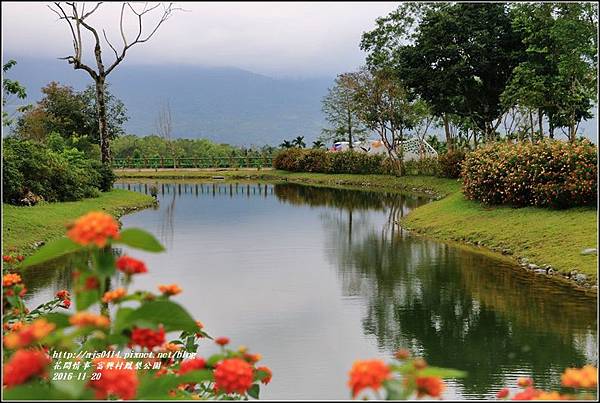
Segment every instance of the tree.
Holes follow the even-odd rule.
[[[107,122],[106,97],[106,78],[125,58],[128,50],[135,45],[146,42],[151,39],[161,25],[178,9],[173,7],[173,3],[164,4],[160,3],[150,7],[146,2],[140,12],[129,2],[122,3],[120,15],[119,26],[122,43],[119,50],[108,38],[106,31],[102,28],[103,42],[99,33],[99,29],[90,25],[88,18],[97,11],[102,3],[98,3],[86,12],[86,3],[66,2],[67,3],[55,2],[53,6],[48,6],[58,17],[66,23],[72,36],[73,48],[74,53],[63,58],[76,69],[80,69],[86,71],[94,81],[95,86],[99,136],[102,162],[106,164],[110,164],[110,141]],[[92,35],[94,43],[94,48],[93,52],[95,60],[96,68],[83,62],[83,52],[84,42],[82,38],[82,31]],[[144,34],[143,23],[144,17],[162,5],[162,14],[149,33]],[[133,40],[127,38],[125,24],[126,10],[135,16],[137,27],[137,33]],[[115,57],[111,64],[105,66],[102,52],[104,41],[113,52]]]
[[[525,58],[514,70],[512,78],[503,95],[505,105],[512,106],[516,105],[527,110],[533,138],[533,110],[537,113],[537,124],[540,135],[543,135],[543,117],[548,117],[549,135],[553,139],[555,127],[568,127],[568,138],[572,141],[576,139],[577,126],[580,121],[591,117],[590,109],[596,97],[597,45],[597,5],[589,3],[574,3],[531,3],[515,4],[511,10],[514,29],[520,33],[523,38],[526,54]]]
[[[322,109],[326,119],[333,127],[324,129],[322,138],[334,141],[338,141],[341,139],[347,139],[351,150],[353,147],[354,138],[359,138],[364,139],[367,130],[357,116],[358,110],[358,105],[354,97],[357,87],[357,78],[356,73],[345,73],[337,76],[335,81],[333,87],[329,88],[327,95],[322,99]]]
[[[15,128],[15,134],[21,138],[44,142],[50,133],[54,132],[58,133],[75,146],[82,151],[89,151],[92,145],[99,142],[95,90],[93,86],[89,86],[82,92],[75,91],[72,87],[63,85],[56,82],[52,82],[41,89],[43,97],[35,106],[20,117]],[[116,97],[106,88],[107,132],[111,140],[124,133],[122,125],[127,119],[126,109],[122,101]]]
[[[292,140],[293,147],[294,146],[298,148],[305,148],[306,146],[306,145],[304,141],[304,136],[297,136],[296,138]]]
[[[315,149],[321,149],[325,147],[325,144],[320,140],[315,140],[317,141],[313,141],[312,148]]]
[[[123,101],[115,96],[110,90],[108,82],[105,87],[106,113],[106,124],[107,136],[111,141],[125,134],[123,126],[129,118],[127,114],[127,109]],[[89,85],[80,94],[84,103],[84,113],[88,130],[88,134],[91,140],[100,145],[100,137],[98,121],[98,106],[96,100],[96,90],[94,85]]]
[[[294,146],[291,141],[287,140],[284,140],[279,146],[280,148],[287,149],[294,147]]]
[[[173,168],[176,169],[176,151],[171,138],[172,132],[172,115],[170,105],[168,101],[162,104],[159,111],[156,123],[158,135],[163,138],[169,148],[170,148],[173,160]]]
[[[3,126],[11,126],[14,121],[14,113],[10,114],[6,111],[6,107],[13,95],[14,95],[19,99],[24,99],[27,97],[26,90],[18,81],[7,78],[5,76],[8,71],[18,63],[15,60],[11,59],[4,64],[2,70],[4,76],[2,82],[3,95],[2,102],[2,122]],[[22,112],[27,110],[30,106],[21,106],[16,108],[16,112]]]
[[[377,133],[385,147],[391,160],[395,162],[398,173],[402,174],[401,169],[403,158],[401,144],[409,130],[413,129],[421,118],[417,105],[418,101],[412,97],[399,80],[389,71],[384,70],[372,72],[364,67],[357,75],[357,83],[356,100],[359,106],[359,117],[367,129]]]
[[[425,8],[414,14],[420,22],[412,32],[399,37],[392,28],[386,30],[381,27],[363,36],[363,47],[371,52],[372,62],[391,69],[401,81],[430,105],[434,114],[443,119],[448,147],[452,149],[452,139],[450,131],[450,114],[471,118],[481,133],[488,138],[494,137],[502,115],[505,111],[500,102],[500,95],[504,90],[514,67],[518,64],[522,55],[522,44],[519,36],[513,31],[506,4],[495,3],[484,4],[450,3]],[[401,25],[405,14],[389,15],[389,26]],[[382,62],[377,54],[387,54],[392,54],[391,62]],[[408,37],[408,44],[402,41]]]

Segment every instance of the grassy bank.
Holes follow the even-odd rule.
[[[515,257],[526,258],[530,262],[541,266],[547,264],[563,273],[568,273],[574,269],[595,281],[597,277],[597,255],[581,255],[583,249],[597,247],[596,230],[597,210],[592,208],[576,208],[564,210],[553,210],[529,207],[516,209],[508,207],[488,207],[465,199],[461,192],[456,192],[441,200],[423,206],[410,213],[402,222],[405,227],[438,239],[472,243],[508,253]]]
[[[398,177],[386,175],[361,175],[343,174],[297,173],[270,169],[268,170],[236,170],[214,171],[168,170],[141,170],[119,170],[115,171],[119,178],[144,178],[167,179],[205,179],[209,180],[216,176],[222,176],[226,180],[259,180],[275,182],[282,181],[326,186],[363,187],[382,189],[390,191],[419,193],[442,197],[458,191],[460,187],[459,183],[455,180],[434,177],[420,176],[412,176]]]
[[[120,178],[201,179],[211,180],[215,176],[221,176],[228,180],[250,180],[283,181],[325,186],[359,187],[401,192],[425,193],[441,199],[418,208],[404,218],[402,225],[424,235],[441,240],[474,244],[509,254],[514,258],[526,258],[530,262],[541,266],[546,264],[563,273],[568,273],[575,269],[585,274],[594,282],[597,277],[597,255],[580,255],[584,248],[597,248],[596,231],[597,210],[592,208],[577,208],[565,210],[554,210],[535,208],[486,207],[479,203],[466,200],[460,191],[460,184],[457,180],[420,176],[397,177],[382,175],[336,175],[312,173],[296,173],[274,170],[253,170],[203,171],[181,170],[145,171],[128,170],[116,172]]]
[[[90,211],[97,210],[103,210],[117,217],[129,211],[151,205],[153,201],[152,197],[139,193],[123,190],[113,190],[102,194],[98,197],[73,202],[49,203],[30,207],[16,206],[3,204],[3,254],[14,248],[17,253],[26,255],[35,249],[34,243],[45,242],[64,234],[66,223]]]

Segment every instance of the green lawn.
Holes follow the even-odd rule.
[[[113,190],[102,194],[96,198],[91,198],[73,202],[53,203],[48,203],[30,207],[3,204],[3,253],[5,254],[13,247],[18,253],[27,254],[32,252],[34,243],[41,241],[45,242],[65,234],[65,224],[70,221],[90,211],[97,210],[103,210],[117,217],[130,210],[151,205],[153,201],[152,197],[139,193],[123,190]]]
[[[575,208],[564,210],[553,210],[529,207],[516,209],[508,207],[486,207],[476,202],[466,200],[460,191],[440,200],[420,207],[409,214],[403,221],[404,226],[437,239],[475,243],[479,242],[488,248],[509,249],[514,257],[526,257],[530,262],[540,265],[548,264],[562,272],[568,272],[575,269],[588,275],[593,279],[597,279],[597,255],[580,255],[583,248],[597,248],[596,230],[597,212],[595,208]]]

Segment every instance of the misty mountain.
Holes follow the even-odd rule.
[[[316,139],[325,123],[321,111],[321,100],[334,78],[314,78],[306,79],[274,78],[234,68],[215,68],[175,65],[129,65],[126,61],[109,76],[110,91],[124,102],[128,110],[129,120],[125,125],[127,133],[139,135],[148,135],[156,132],[156,120],[160,106],[168,101],[172,112],[174,137],[196,138],[201,137],[225,143],[247,145],[279,144],[283,140],[305,135],[307,142]],[[8,77],[18,80],[27,88],[28,102],[37,101],[41,96],[40,88],[54,80],[81,90],[92,82],[86,72],[73,70],[71,66],[62,60],[15,58],[18,64],[8,72]]]
[[[172,110],[174,136],[186,138],[208,138],[218,142],[239,145],[278,145],[285,139],[304,136],[307,144],[315,140],[326,124],[321,111],[321,99],[333,82],[334,77],[292,79],[288,78],[274,78],[235,68],[217,68],[177,65],[130,65],[126,61],[109,76],[110,91],[125,103],[128,110],[129,120],[125,126],[127,133],[143,136],[156,133],[156,120],[160,106],[168,101]],[[19,63],[8,72],[8,77],[19,80],[27,89],[30,103],[41,98],[40,89],[52,80],[81,90],[92,82],[86,72],[73,70],[66,62],[55,59],[38,59],[14,57]],[[580,123],[579,133],[597,143],[598,135],[597,123],[598,108],[593,107],[594,118]],[[431,133],[443,137],[442,128],[434,128]],[[556,133],[558,138],[566,138],[558,129]]]

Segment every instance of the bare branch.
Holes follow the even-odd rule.
[[[172,2],[163,7],[163,14],[152,30],[147,36],[143,37],[143,16],[159,7],[160,3],[148,8],[147,2],[144,6],[144,9],[139,12],[129,2],[123,4],[120,17],[120,30],[124,45],[120,55],[118,55],[113,63],[106,71],[106,76],[124,59],[127,52],[130,48],[137,44],[146,42],[152,38],[162,24],[171,16],[174,11],[179,10],[179,8],[174,8]],[[138,27],[137,34],[134,40],[129,44],[127,40],[124,31],[124,16],[125,6],[127,6],[132,13],[137,17]]]
[[[101,4],[103,4],[103,2],[98,2],[94,8],[90,11],[82,16],[81,18],[82,20],[85,19],[96,11]],[[84,9],[82,9],[82,14],[84,11]],[[85,2],[84,5],[83,7],[85,7]]]
[[[116,49],[109,40],[106,34],[106,32],[103,28],[103,34],[105,39],[109,46],[113,51],[115,55],[116,58],[119,58],[118,53]]]

